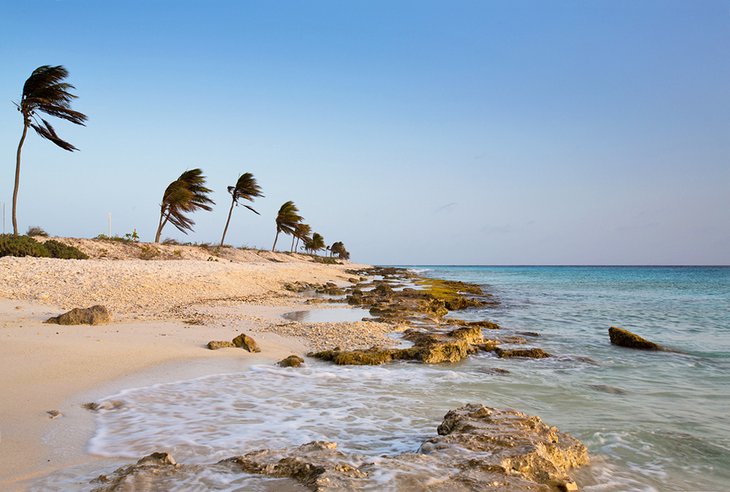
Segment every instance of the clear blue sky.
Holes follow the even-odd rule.
[[[243,172],[253,172],[267,196],[255,203],[262,216],[236,208],[228,238],[233,245],[272,246],[275,214],[282,202],[292,199],[327,242],[344,241],[356,260],[384,264],[729,264],[730,255],[730,1],[697,0],[523,1],[123,1],[3,1],[0,30],[0,201],[7,204],[8,229],[16,148],[22,120],[10,101],[18,101],[23,82],[39,64],[66,65],[79,98],[73,106],[90,117],[87,128],[58,122],[56,130],[81,150],[70,154],[31,134],[24,148],[19,207],[20,228],[38,224],[53,234],[90,237],[107,231],[107,212],[113,215],[113,233],[122,235],[136,228],[144,241],[153,239],[163,189],[185,169],[202,167],[218,205],[212,213],[195,213],[196,231],[187,237],[168,227],[162,237],[211,242],[220,238],[229,204],[226,188]]]

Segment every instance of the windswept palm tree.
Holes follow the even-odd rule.
[[[297,224],[301,223],[304,219],[299,215],[299,211],[295,204],[291,201],[286,201],[280,208],[276,218],[276,234],[274,243],[272,249],[274,252],[278,239],[279,233],[283,232],[287,234],[293,235],[296,229]]]
[[[325,248],[325,243],[324,238],[320,234],[315,232],[312,236],[308,244],[308,249],[314,252],[315,255],[317,252]]]
[[[29,127],[33,128],[38,135],[49,140],[61,148],[68,151],[79,150],[68,142],[60,138],[47,120],[38,117],[36,113],[42,113],[69,121],[74,124],[83,126],[87,116],[70,108],[71,102],[78,97],[69,91],[76,88],[63,80],[68,76],[68,71],[62,66],[51,66],[45,65],[35,69],[24,84],[20,104],[16,103],[17,110],[21,112],[23,119],[23,132],[17,149],[16,160],[15,180],[12,207],[12,220],[14,235],[18,236],[17,214],[17,201],[20,177],[21,152]]]
[[[160,218],[155,238],[155,243],[159,243],[163,228],[169,222],[182,232],[192,231],[194,221],[185,215],[200,209],[208,211],[212,210],[211,205],[215,204],[207,195],[212,191],[205,186],[205,178],[201,169],[197,168],[183,172],[179,178],[168,185],[164,193],[161,205]]]
[[[253,202],[255,197],[263,197],[261,190],[252,173],[244,173],[239,177],[235,186],[228,186],[228,191],[232,196],[232,202],[221,240],[220,246],[223,246],[234,206],[239,205],[239,200],[242,199]],[[246,208],[259,215],[260,215],[252,206],[245,204],[241,204]]]
[[[330,249],[331,255],[337,255],[341,259],[349,259],[350,256],[343,243],[339,241],[332,244],[329,249]]]
[[[306,241],[311,233],[311,226],[307,224],[303,223],[299,223],[295,228],[294,236],[296,237],[296,244],[292,250],[292,251],[296,251],[298,249],[300,240],[306,242]]]

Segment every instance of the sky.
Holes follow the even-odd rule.
[[[15,107],[25,80],[39,65],[64,65],[78,96],[72,107],[89,115],[85,128],[54,120],[57,133],[80,149],[72,154],[30,133],[23,148],[18,215],[20,230],[39,225],[53,235],[91,237],[108,232],[108,213],[112,214],[112,233],[121,236],[136,230],[144,242],[153,240],[164,188],[186,169],[203,168],[216,205],[213,211],[194,213],[195,231],[185,236],[168,225],[161,236],[196,242],[219,242],[231,199],[226,190],[242,172],[253,172],[266,195],[254,203],[260,217],[239,206],[234,212],[226,243],[270,249],[274,239],[276,211],[284,201],[293,200],[306,220],[329,243],[343,241],[355,261],[388,264],[730,264],[730,0],[419,1],[144,1],[2,0],[0,12],[0,200],[6,206],[6,231],[12,231],[10,220],[16,150],[23,122]]]

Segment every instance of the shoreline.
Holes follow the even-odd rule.
[[[0,382],[0,487],[4,490],[25,490],[29,481],[66,467],[99,459],[86,452],[86,443],[93,430],[93,413],[80,405],[126,388],[245,369],[255,363],[273,363],[293,354],[302,356],[312,347],[303,336],[311,325],[282,319],[281,314],[302,309],[314,310],[325,306],[305,304],[303,296],[285,289],[285,281],[347,284],[346,268],[367,266],[318,264],[305,255],[235,250],[227,247],[215,261],[202,260],[211,257],[209,251],[195,246],[159,247],[177,252],[172,258],[147,261],[136,258],[142,245],[66,239],[90,253],[90,260],[0,257],[0,371],[4,376]],[[109,306],[114,320],[109,324],[68,326],[43,324],[44,320],[74,307],[85,307],[100,303]],[[250,333],[262,348],[262,353],[250,353],[239,349],[207,350],[209,340],[229,339],[241,333]],[[47,411],[58,410],[62,415],[52,419]]]
[[[81,407],[84,404],[129,388],[204,376],[211,374],[240,371],[259,363],[273,364],[291,354],[303,354],[307,349],[300,339],[268,333],[256,333],[256,339],[262,349],[262,353],[251,353],[238,349],[212,351],[205,348],[203,340],[222,336],[219,328],[191,326],[178,322],[115,323],[101,327],[45,325],[25,318],[11,336],[3,329],[0,369],[5,376],[0,384],[0,391],[4,396],[0,409],[2,417],[2,433],[0,437],[0,488],[23,491],[29,481],[66,467],[95,461],[100,458],[86,453],[86,443],[93,433],[94,413]],[[0,312],[7,313],[8,304],[19,314],[31,309],[38,313],[48,307],[0,300]],[[62,416],[51,418],[47,411],[59,410]],[[23,310],[16,310],[15,305],[23,306]],[[7,328],[8,323],[5,317],[3,325]],[[96,332],[90,336],[88,329]],[[165,345],[159,345],[161,337]]]
[[[132,388],[244,371],[257,363],[273,364],[291,355],[307,356],[341,365],[370,365],[401,361],[431,364],[459,361],[484,350],[503,357],[499,339],[485,339],[483,330],[498,330],[500,326],[488,320],[470,321],[445,316],[453,311],[500,304],[477,284],[422,277],[404,268],[373,267],[362,265],[320,265],[293,255],[276,255],[265,262],[185,260],[181,261],[99,260],[64,261],[33,258],[0,258],[0,273],[7,273],[0,282],[0,334],[6,343],[0,346],[0,372],[23,377],[3,380],[0,391],[10,397],[0,405],[5,431],[0,452],[0,486],[23,491],[39,478],[71,468],[86,467],[93,473],[104,464],[124,464],[128,460],[95,456],[87,451],[88,440],[94,435],[93,413],[83,405]],[[110,324],[69,326],[43,324],[44,320],[72,306],[85,307],[99,302],[123,314]],[[307,323],[283,318],[284,313],[343,306],[364,308],[369,314],[368,321]],[[499,424],[493,431],[489,415],[502,410],[466,405],[448,413],[485,423],[484,444],[489,451],[492,432],[501,432]],[[275,454],[312,453],[315,470],[332,465],[331,444],[310,443],[295,449],[264,450]],[[214,349],[207,341],[232,339],[241,333],[254,337],[262,352],[252,353],[236,348]],[[572,445],[554,452],[565,453],[567,468],[588,461],[583,444],[566,435]],[[537,444],[530,424],[512,430],[537,450],[558,441]],[[117,470],[115,481],[137,472],[134,464]],[[540,350],[538,355],[517,349],[510,357],[551,357]],[[567,486],[575,485],[562,470],[551,479]],[[543,481],[528,473],[517,479],[498,474],[503,480]],[[405,454],[389,458],[408,469],[410,457]],[[170,465],[156,454],[148,456],[153,467]],[[457,446],[443,458],[464,460]],[[524,419],[538,419],[512,410],[504,410]],[[249,473],[269,473],[252,464]],[[66,277],[72,276],[76,285],[69,286]],[[338,464],[332,471],[341,479]],[[478,479],[491,483],[491,475]],[[31,299],[23,302],[2,297]],[[133,302],[132,311],[123,308]]]

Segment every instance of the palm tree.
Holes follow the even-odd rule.
[[[17,217],[16,217],[20,175],[21,153],[29,126],[33,128],[40,137],[47,139],[64,150],[71,151],[79,150],[76,147],[60,138],[47,120],[38,117],[36,113],[42,113],[69,121],[74,124],[84,126],[87,116],[70,108],[71,101],[78,97],[69,91],[76,87],[63,81],[68,75],[68,71],[62,66],[52,66],[44,65],[34,70],[23,86],[21,101],[16,106],[23,116],[23,132],[17,149],[16,160],[15,181],[12,206],[12,219],[14,235],[18,235]]]
[[[315,232],[312,236],[311,240],[309,243],[309,249],[316,254],[316,252],[325,248],[325,243],[324,238],[320,234]]]
[[[159,243],[161,234],[164,227],[168,222],[172,223],[177,229],[186,234],[191,231],[194,221],[184,215],[200,209],[208,211],[212,210],[211,205],[215,204],[207,195],[212,191],[205,186],[205,178],[201,169],[197,168],[183,172],[179,178],[168,185],[163,195],[160,214],[160,218],[155,238],[155,243]]]
[[[299,240],[306,241],[311,233],[311,226],[307,224],[303,223],[299,223],[295,228],[294,234],[296,238],[296,244],[292,251],[297,251],[299,244]]]
[[[272,249],[274,252],[279,233],[283,232],[287,234],[293,235],[297,225],[303,221],[303,218],[299,215],[299,211],[295,204],[291,201],[286,201],[280,208],[276,218],[276,234],[274,243]]]
[[[239,199],[244,199],[253,202],[255,197],[263,197],[261,190],[252,173],[243,173],[238,179],[235,186],[228,186],[228,191],[232,196],[232,202],[224,230],[220,245],[222,248],[228,228],[234,206],[239,205]],[[259,215],[261,214],[249,205],[243,204],[244,207]]]
[[[337,255],[341,259],[349,259],[349,253],[342,242],[339,241],[334,243],[330,247],[331,255]]]

